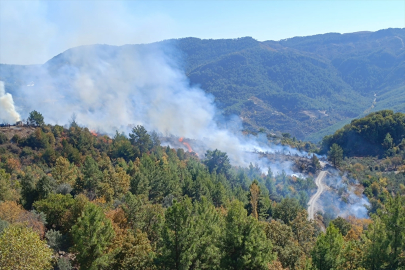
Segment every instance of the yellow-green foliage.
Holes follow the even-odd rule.
[[[16,270],[22,269],[27,270],[46,270],[52,268],[52,250],[47,246],[45,242],[40,239],[39,235],[28,228],[20,226],[11,226],[6,228],[0,236],[0,269],[11,270],[11,269]]]

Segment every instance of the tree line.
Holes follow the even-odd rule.
[[[397,269],[404,266],[404,225],[405,210],[403,197],[388,195],[386,202],[376,211],[371,220],[363,220],[352,217],[332,220],[324,233],[317,222],[307,220],[306,205],[312,180],[292,177],[285,174],[275,175],[270,170],[265,175],[253,163],[247,168],[232,167],[226,153],[216,150],[208,151],[202,161],[190,152],[161,146],[156,133],[147,131],[141,126],[134,127],[128,136],[117,132],[114,137],[93,134],[73,121],[68,129],[57,125],[42,125],[27,137],[16,136],[0,144],[0,264],[7,269],[124,269]]]

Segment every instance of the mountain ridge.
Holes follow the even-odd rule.
[[[174,58],[189,79],[191,85],[199,86],[208,93],[213,95],[219,108],[226,115],[236,114],[242,118],[245,129],[254,131],[263,128],[272,132],[288,132],[300,139],[320,140],[321,134],[333,126],[339,128],[339,124],[376,110],[389,109],[405,112],[405,52],[403,42],[405,38],[405,28],[391,28],[374,32],[332,33],[290,38],[278,41],[258,41],[250,37],[234,39],[209,39],[187,38],[167,40],[149,44],[114,46],[97,44],[72,48],[52,58],[41,66],[13,66],[0,64],[0,80],[4,80],[11,94],[21,87],[22,71],[40,74],[35,70],[39,67],[45,67],[52,72],[72,64],[63,60],[75,51],[96,53],[99,58],[110,57],[122,50],[130,50],[134,49],[147,50],[157,46],[164,47],[165,53]]]

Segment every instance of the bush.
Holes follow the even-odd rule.
[[[66,247],[66,237],[63,235],[58,231],[51,229],[45,235],[46,238],[49,246],[56,252],[58,252],[65,249]]]
[[[69,184],[65,183],[61,184],[56,188],[56,193],[59,194],[65,195],[70,194],[70,193],[73,189],[72,188]]]
[[[21,154],[20,155],[21,157],[28,156],[33,156],[34,154],[34,150],[33,152],[32,148],[28,147],[24,147],[22,150]]]
[[[19,135],[15,134],[11,139],[11,140],[13,143],[17,143],[17,144],[21,141],[21,137]]]
[[[13,144],[9,144],[8,146],[7,144],[7,149],[12,153],[17,154],[19,155],[21,151],[21,149],[17,146]]]
[[[72,268],[71,264],[68,258],[62,257],[57,260],[57,269],[60,270],[71,270]]]
[[[3,220],[0,219],[0,236],[4,230],[9,226],[9,223],[7,221]]]
[[[3,144],[7,142],[8,140],[7,136],[3,133],[0,133],[0,144]]]
[[[285,198],[279,203],[275,206],[273,218],[282,220],[285,224],[289,224],[292,220],[294,220],[297,215],[298,212],[302,209],[299,203],[299,201],[293,198]]]

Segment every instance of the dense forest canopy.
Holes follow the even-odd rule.
[[[405,265],[405,168],[396,174],[380,169],[375,172],[376,160],[341,158],[337,166],[362,184],[371,203],[369,210],[372,219],[332,217],[319,212],[316,220],[309,220],[306,209],[309,197],[316,189],[313,179],[289,175],[285,173],[275,174],[270,170],[264,175],[257,165],[252,164],[247,168],[234,167],[230,163],[227,154],[219,150],[208,151],[201,159],[193,153],[160,145],[159,137],[142,126],[135,126],[129,135],[117,132],[113,138],[96,134],[72,121],[68,128],[57,125],[46,125],[38,112],[34,112],[37,126],[0,128],[0,264],[7,269],[106,269],[349,269],[402,269]],[[313,147],[313,145],[299,141],[285,133],[280,142],[297,147]],[[369,115],[367,119],[402,119],[400,115],[385,111]],[[314,174],[319,168],[319,161],[314,154],[312,159]],[[377,126],[374,130],[379,132],[387,126]],[[353,123],[366,123],[363,118]],[[393,145],[398,142],[393,132]]]
[[[401,113],[395,113],[389,110],[384,110],[369,114],[363,118],[354,120],[349,124],[334,133],[333,135],[327,136],[323,139],[323,151],[328,150],[331,145],[335,143],[339,145],[343,148],[344,155],[349,157],[356,156],[384,156],[382,155],[394,156],[405,150],[405,114]]]

